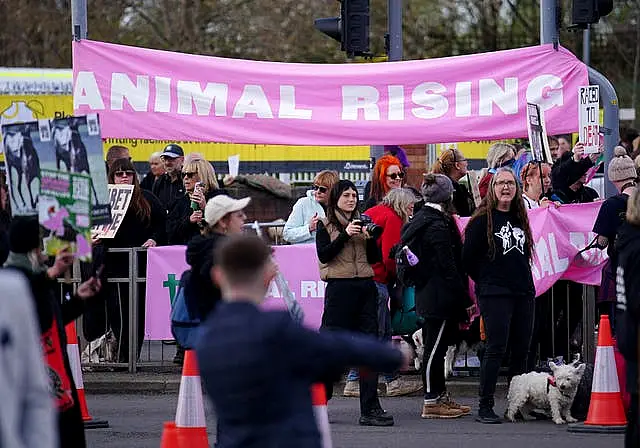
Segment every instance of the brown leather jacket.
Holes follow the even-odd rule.
[[[320,220],[316,237],[316,243],[319,261],[321,280],[352,278],[372,278],[374,273],[370,263],[377,261],[375,256],[377,248],[374,240],[368,240],[361,234],[349,237],[344,229],[349,224],[345,216],[338,215],[341,224],[341,228],[332,223],[328,223],[326,218]]]

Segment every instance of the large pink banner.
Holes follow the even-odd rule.
[[[600,285],[602,267],[606,261],[606,252],[596,249],[585,251],[578,255],[592,240],[595,235],[590,232],[602,202],[589,204],[571,205],[532,210],[529,214],[535,243],[536,256],[532,266],[532,270],[537,295],[544,293],[558,280],[564,279],[590,285]],[[150,248],[148,252],[145,338],[153,340],[172,339],[169,319],[171,304],[182,272],[189,268],[184,259],[185,248],[181,246]],[[274,246],[274,254],[279,266],[293,293],[305,312],[305,325],[319,329],[322,314],[325,283],[319,279],[318,264],[315,245]],[[280,290],[272,282],[265,308],[285,308]],[[462,229],[467,220],[459,222]]]
[[[578,87],[588,84],[587,67],[567,50],[549,45],[438,59],[368,64],[293,64],[229,59],[185,54],[83,40],[73,43],[74,107],[75,114],[100,113],[103,137],[269,144],[320,145],[418,144],[525,137],[527,133],[525,114],[527,102],[538,103],[545,112],[547,131],[551,134],[574,132],[578,126]]]

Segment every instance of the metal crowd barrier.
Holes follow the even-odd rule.
[[[129,340],[120,342],[128,345],[128,362],[111,362],[99,360],[97,364],[92,362],[83,362],[83,367],[102,369],[126,369],[131,373],[136,373],[140,366],[166,367],[172,364],[171,359],[165,359],[165,349],[170,357],[172,351],[166,348],[166,342],[158,341],[145,341],[148,359],[144,360],[145,345],[141,350],[140,359],[137,355],[138,337],[138,304],[140,299],[138,295],[138,284],[146,284],[146,278],[139,275],[140,271],[139,266],[141,252],[147,252],[142,248],[124,248],[120,249],[109,249],[108,253],[119,253],[127,255],[129,277],[108,278],[107,283],[128,285],[129,300],[128,309],[129,318],[128,323]],[[561,307],[562,311],[566,310],[566,317],[562,320],[567,323],[567,328],[556,328],[558,317],[555,311],[558,307],[558,288],[567,288],[566,283],[555,284],[550,294],[551,312],[551,322],[547,321],[546,327],[551,334],[552,347],[551,347],[553,358],[561,354],[566,362],[570,362],[571,339],[572,335],[569,325],[571,313],[575,311],[567,294],[566,307]],[[596,305],[596,287],[583,286],[581,301],[582,322],[581,355],[582,360],[593,363],[595,355]],[[71,279],[59,279],[61,301],[66,295],[74,292],[81,280],[79,263],[75,262]],[[84,337],[83,324],[83,316],[77,320],[78,334],[80,338],[81,355],[86,351],[89,344]],[[561,349],[556,346],[558,333],[563,336],[559,339],[566,342],[569,353],[561,353]],[[258,223],[258,228],[283,227],[283,223]],[[160,351],[160,362],[151,359],[158,350]],[[470,370],[465,361],[465,366],[459,370]],[[256,223],[246,225],[255,230]],[[120,344],[116,353],[120,353]],[[105,328],[106,334],[110,328]],[[88,350],[90,356],[92,350]]]

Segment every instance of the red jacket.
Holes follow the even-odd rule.
[[[379,283],[387,284],[395,280],[395,273],[396,269],[395,262],[389,255],[391,248],[400,242],[401,238],[401,230],[404,223],[394,210],[384,204],[380,204],[366,210],[365,214],[371,218],[373,222],[384,229],[382,234],[378,241],[378,246],[381,250],[382,257],[382,261],[377,263],[372,266],[374,271],[374,280]]]

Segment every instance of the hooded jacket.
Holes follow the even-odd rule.
[[[370,217],[372,221],[383,229],[381,236],[378,238],[377,243],[381,251],[381,256],[382,260],[376,263],[372,266],[374,271],[374,280],[379,283],[386,284],[393,284],[396,274],[395,258],[390,257],[391,249],[400,242],[401,235],[401,231],[403,224],[402,218],[390,207],[383,204],[379,204],[367,210],[366,214]]]
[[[416,289],[416,305],[418,314],[423,318],[445,319],[452,319],[456,322],[463,322],[467,320],[466,308],[472,305],[468,292],[468,281],[462,266],[462,242],[460,234],[454,221],[442,212],[437,205],[427,203],[402,230],[402,241],[416,248],[419,259]]]
[[[309,222],[313,216],[317,214],[318,218],[322,219],[326,216],[323,206],[313,197],[313,190],[308,190],[305,197],[299,199],[295,204],[289,217],[288,218],[283,231],[283,238],[291,244],[306,244],[315,243],[316,231],[311,232],[309,229]]]
[[[211,281],[211,268],[215,265],[214,255],[214,251],[217,246],[225,237],[223,234],[214,233],[206,236],[200,235],[196,236],[189,241],[186,252],[186,261],[191,267],[191,276],[189,281],[185,286],[185,297],[187,304],[187,308],[191,310],[198,310],[198,316],[202,323],[221,299],[221,293],[219,288]]]
[[[640,323],[640,277],[638,273],[640,269],[640,227],[625,223],[620,227],[616,241],[616,247],[618,254],[617,281],[617,312],[616,327],[618,347],[627,362],[627,390],[631,393],[637,394],[638,356],[638,327]]]

